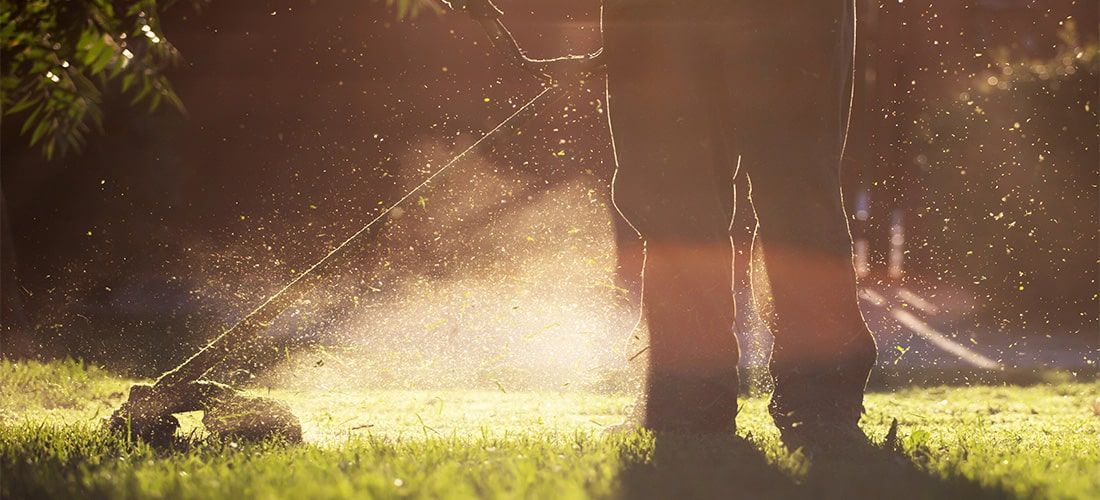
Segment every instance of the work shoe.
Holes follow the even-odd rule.
[[[826,457],[840,457],[845,455],[862,453],[873,445],[864,432],[854,422],[846,421],[827,421],[801,422],[786,428],[780,427],[781,439],[785,446],[792,452],[800,450],[810,459]]]
[[[782,440],[788,449],[795,451],[801,448],[808,455],[814,453],[829,453],[858,448],[869,442],[858,425],[864,410],[862,402],[862,386],[855,384],[832,384],[812,383],[807,380],[798,380],[796,386],[788,383],[786,391],[782,392],[777,388],[769,403],[768,410],[780,432]],[[829,390],[829,386],[846,390]]]

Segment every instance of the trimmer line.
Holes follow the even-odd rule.
[[[346,249],[366,234],[393,211],[455,165],[490,138],[504,129],[520,116],[533,109],[545,97],[561,97],[565,92],[565,88],[555,85],[549,85],[538,94],[443,165],[385,209],[369,222],[333,249],[321,259],[305,270],[258,306],[233,326],[212,340],[204,347],[177,367],[158,378],[155,385],[171,385],[204,378],[231,353],[233,348],[239,348],[238,343],[231,343],[220,349],[214,348],[236,334],[241,334],[240,330],[253,330],[267,327],[280,314],[313,288],[307,281],[317,273],[323,274],[323,270],[342,255]],[[196,365],[205,369],[198,373],[186,369],[203,357],[211,357],[205,362]],[[546,106],[557,99],[548,99]]]

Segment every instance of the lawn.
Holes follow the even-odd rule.
[[[684,498],[702,497],[785,498],[1100,498],[1100,382],[1066,382],[1028,387],[917,388],[869,395],[864,428],[874,441],[882,443],[894,418],[899,424],[896,440],[880,448],[841,459],[812,462],[781,447],[758,396],[745,400],[737,436],[720,442],[660,437],[638,433],[602,437],[601,428],[619,421],[628,396],[572,393],[523,393],[496,391],[371,391],[315,394],[273,391],[271,395],[288,400],[302,420],[308,445],[252,444],[204,440],[195,415],[186,416],[184,430],[191,443],[162,451],[99,431],[99,420],[118,404],[131,381],[77,362],[17,363],[0,362],[0,498],[342,498],[346,497],[543,498],[597,497]]]

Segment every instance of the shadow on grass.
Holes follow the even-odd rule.
[[[919,467],[910,457],[891,449],[863,442],[841,452],[830,455],[819,455],[811,458],[809,470],[802,485],[802,496],[814,498],[929,499],[1000,499],[1013,498],[1005,490],[989,485],[983,485],[963,477],[941,477]]]
[[[758,499],[943,499],[947,498],[984,499],[1012,498],[1006,491],[961,478],[942,478],[922,470],[907,457],[900,453],[869,444],[862,444],[831,456],[820,456],[808,461],[808,471],[796,480],[775,465],[751,442],[741,438],[699,438],[657,435],[651,454],[626,456],[620,475],[622,499],[724,499],[735,498]]]
[[[753,443],[738,437],[697,437],[656,434],[650,454],[626,456],[620,475],[623,497],[631,499],[734,498],[790,498],[799,494],[799,486],[785,474],[769,462],[767,458]]]

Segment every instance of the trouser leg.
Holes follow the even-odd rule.
[[[746,145],[743,166],[751,178],[753,203],[758,219],[758,234],[770,283],[775,343],[769,366],[776,384],[769,410],[782,430],[810,422],[857,423],[861,412],[864,388],[875,357],[874,341],[859,311],[849,232],[840,187],[840,160],[844,145],[851,94],[850,87],[854,20],[850,0],[779,0],[758,12],[784,29],[754,39],[760,46],[732,57],[738,93],[752,97],[738,106],[738,127]]]
[[[649,328],[650,342],[644,425],[654,430],[731,430],[736,410],[738,347],[732,330],[734,306],[731,290],[732,251],[729,234],[733,174],[719,133],[710,98],[718,78],[706,69],[710,63],[699,47],[700,38],[690,25],[662,16],[624,18],[611,7],[605,11],[605,50],[608,58],[610,115],[618,167],[614,184],[615,205],[645,240],[642,307]]]
[[[775,342],[769,366],[776,384],[770,408],[781,429],[809,419],[857,422],[862,409],[863,390],[875,357],[874,342],[858,308],[856,284],[851,262],[851,246],[844,214],[840,208],[806,203],[807,198],[824,194],[801,189],[802,197],[781,195],[762,187],[769,182],[754,179],[755,204],[760,221],[759,240],[763,245],[765,266],[770,284]],[[825,184],[834,195],[839,197],[839,187],[835,184]],[[790,158],[789,161],[807,161],[807,158]]]

